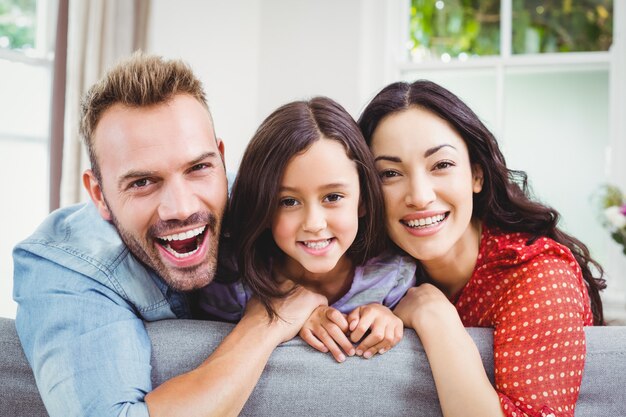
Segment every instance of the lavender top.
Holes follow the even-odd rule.
[[[331,306],[347,315],[357,307],[371,303],[380,303],[390,308],[394,307],[410,287],[415,286],[416,261],[410,256],[385,253],[355,268],[355,272],[352,284],[348,292]],[[247,303],[252,295],[251,291],[239,281],[229,284],[225,284],[214,282],[201,290],[200,294],[199,305],[202,311],[213,317],[230,321],[236,321],[240,319]]]

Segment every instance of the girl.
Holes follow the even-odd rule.
[[[418,260],[418,287],[412,288],[394,310],[407,326],[414,329],[422,342],[430,362],[444,416],[573,416],[585,359],[584,326],[604,323],[598,289],[605,288],[604,281],[593,277],[590,266],[603,273],[582,243],[557,228],[558,212],[529,199],[526,192],[526,174],[508,170],[494,137],[466,105],[446,89],[425,80],[412,83],[395,83],[383,89],[363,111],[359,124],[375,158],[377,170],[383,182],[388,234],[398,248]],[[488,380],[475,346],[463,326],[494,327],[495,390]]]
[[[345,354],[369,357],[376,353],[383,353],[400,341],[404,325],[390,310],[415,282],[415,263],[410,257],[379,254],[385,233],[382,195],[373,160],[354,120],[341,106],[328,98],[318,97],[306,102],[300,101],[285,105],[275,111],[262,123],[246,149],[232,190],[227,227],[230,233],[229,242],[237,262],[236,268],[243,281],[227,285],[215,283],[204,289],[201,305],[206,312],[214,316],[234,320],[238,318],[250,296],[255,295],[265,306],[272,317],[276,316],[269,301],[287,295],[281,285],[288,280],[325,296],[330,306],[320,306],[301,330],[300,336],[313,347],[323,352],[330,351],[337,361],[345,361]],[[369,329],[369,334],[354,348],[353,344],[359,341]]]

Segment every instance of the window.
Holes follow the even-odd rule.
[[[623,74],[626,50],[622,43],[615,49],[614,34],[622,33],[626,24],[624,3],[606,0],[406,0],[403,8],[391,13],[401,16],[399,35],[404,47],[396,52],[397,60],[396,73],[390,77],[408,81],[423,78],[435,81],[450,89],[470,105],[498,138],[510,168],[527,171],[534,196],[562,213],[561,226],[589,246],[593,256],[608,269],[610,290],[604,296],[615,296],[624,311],[626,276],[611,257],[610,238],[597,220],[598,213],[591,200],[600,185],[610,180],[618,181],[620,176],[615,166],[611,167],[609,162],[623,159],[610,154],[612,149],[624,152],[618,141],[626,136],[618,109],[624,109]]]
[[[48,144],[54,31],[56,14],[56,2],[41,0],[0,0],[0,92],[0,181],[3,195],[11,199],[14,203],[0,205],[0,228],[3,232],[3,237],[0,241],[0,276],[4,277],[0,282],[0,317],[14,317],[15,307],[11,300],[13,268],[11,258],[11,252],[14,245],[33,231],[48,212],[48,193],[49,167]]]

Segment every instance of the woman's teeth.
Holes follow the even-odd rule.
[[[411,220],[404,222],[410,227],[416,228],[423,227],[427,227],[439,223],[445,219],[446,215],[444,214],[440,214],[434,216]]]

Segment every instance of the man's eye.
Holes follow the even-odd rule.
[[[149,185],[151,182],[149,179],[145,178],[134,181],[134,182],[131,183],[129,188],[143,188]]]
[[[191,171],[197,171],[205,169],[209,167],[209,164],[205,163],[200,163],[195,165],[190,168]]]
[[[343,199],[343,196],[339,194],[333,193],[328,195],[324,198],[325,203],[326,202],[337,202],[342,199]]]
[[[280,205],[284,207],[293,207],[297,205],[298,205],[298,201],[296,199],[292,198],[285,198],[280,200]]]

